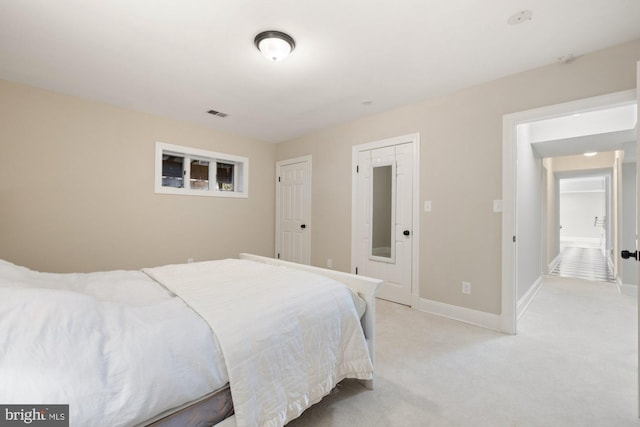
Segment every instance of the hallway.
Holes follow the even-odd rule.
[[[567,246],[562,248],[559,257],[559,261],[550,274],[557,276],[574,278],[614,283],[615,281],[612,270],[608,263],[606,258],[601,249],[597,248],[591,248]]]

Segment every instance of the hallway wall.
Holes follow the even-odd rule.
[[[545,267],[545,272],[549,272],[555,259],[559,256],[560,252],[559,225],[560,227],[559,216],[559,200],[558,181],[554,173],[554,158],[547,158],[542,161],[545,166],[544,172],[546,176],[545,182],[546,186],[545,191],[545,205],[546,209],[544,221],[546,233],[545,246],[546,250]]]
[[[616,150],[615,155],[614,170],[613,175],[611,193],[611,211],[609,215],[613,220],[609,229],[613,237],[609,243],[609,251],[607,254],[610,260],[613,264],[613,272],[615,277],[619,277],[621,260],[619,254],[621,250],[622,234],[622,214],[623,210],[622,205],[622,193],[623,189],[622,182],[622,161],[624,153],[622,150]]]
[[[518,302],[540,278],[544,271],[543,252],[543,203],[541,199],[543,194],[543,173],[542,158],[538,157],[531,144],[530,135],[530,125],[525,123],[517,126],[517,173],[516,182],[517,188],[516,207],[518,214],[518,220],[516,224],[516,235],[519,241],[517,255],[517,292],[516,297]]]
[[[582,243],[589,244],[589,247],[599,247],[601,237],[603,237],[603,231],[602,227],[594,225],[596,216],[599,220],[603,220],[606,214],[606,204],[605,191],[599,192],[561,192],[560,197],[560,224],[562,227],[560,233],[562,244],[568,241],[576,243]]]

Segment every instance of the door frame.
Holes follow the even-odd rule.
[[[311,244],[312,230],[313,230],[311,222],[312,194],[312,155],[306,155],[294,158],[278,161],[276,163],[276,175],[275,184],[276,188],[275,211],[275,247],[274,258],[276,258],[281,248],[281,239],[280,235],[281,223],[281,216],[279,208],[281,199],[281,193],[279,177],[281,176],[281,167],[293,164],[307,162],[309,167],[309,178],[307,192],[308,195],[307,200],[307,210],[309,217],[306,222],[308,230],[307,249],[309,256],[308,264],[310,264],[311,256]]]
[[[516,192],[517,166],[516,158],[517,152],[517,135],[516,128],[519,124],[552,118],[580,112],[586,112],[612,106],[628,104],[636,101],[636,89],[622,91],[533,109],[509,114],[503,115],[503,187],[502,242],[502,300],[501,331],[510,334],[517,334],[517,281],[518,243],[516,234],[518,213],[516,207],[517,196]]]
[[[419,133],[404,135],[357,145],[352,147],[352,175],[351,238],[351,271],[354,272],[356,267],[357,239],[356,227],[357,217],[358,160],[358,152],[410,143],[412,144],[413,170],[412,219],[412,228],[413,236],[412,240],[411,279],[411,308],[418,308],[420,303],[419,290],[419,264],[420,232],[419,230],[420,218],[420,134]]]
[[[556,172],[555,176],[558,182],[564,179],[602,177],[605,181],[605,193],[604,197],[605,213],[607,220],[607,226],[605,229],[605,247],[606,251],[605,255],[608,262],[612,263],[613,261],[611,254],[613,247],[613,242],[614,238],[613,231],[613,223],[612,214],[613,210],[612,183],[616,168],[614,167],[602,167],[604,168],[585,169],[570,171],[564,171]],[[557,207],[561,209],[561,204],[559,201]],[[557,196],[560,196],[559,191]],[[557,234],[560,234],[559,229]],[[560,242],[560,235],[558,239]]]

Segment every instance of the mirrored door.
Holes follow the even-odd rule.
[[[377,261],[395,263],[395,214],[396,170],[395,161],[390,164],[381,164],[373,165],[370,193],[371,213],[371,230],[369,255],[370,259]]]

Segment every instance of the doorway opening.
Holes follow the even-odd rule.
[[[611,252],[611,211],[611,173],[605,173],[587,170],[578,177],[563,177],[559,174],[559,217],[560,221],[559,234],[560,248],[557,256],[549,270],[549,274],[564,277],[568,277],[605,282],[615,282]]]
[[[586,152],[623,151],[625,143],[636,139],[637,104],[635,89],[621,92],[505,115],[503,122],[503,181],[502,304],[501,328],[504,332],[515,334],[517,330],[517,320],[540,289],[543,276],[547,271],[549,250],[553,248],[544,228],[549,221],[552,227],[554,219],[544,216],[544,202],[555,204],[554,198],[545,199],[543,189],[545,181],[543,158],[582,155]],[[593,120],[594,116],[605,117],[609,114],[618,113],[621,109],[627,111],[621,121]],[[613,239],[612,246],[615,273],[619,244]],[[614,223],[611,236],[618,237],[621,229]],[[552,188],[548,184],[555,181],[555,176],[547,177],[547,188]],[[617,188],[611,195],[615,198],[621,190]],[[577,134],[575,124],[580,124],[581,129]],[[617,170],[613,179],[617,179],[621,171]],[[635,157],[635,147],[631,157]]]

